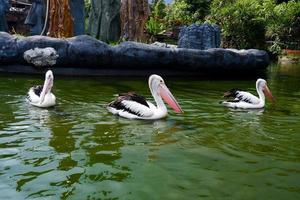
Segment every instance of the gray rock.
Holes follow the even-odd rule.
[[[8,0],[0,0],[0,31],[8,31],[8,28],[6,20],[6,16],[5,16],[7,11],[8,11],[10,7],[9,2]]]
[[[95,37],[105,42],[116,41],[118,41],[120,37],[120,0],[91,0],[91,11],[89,16],[89,20],[88,33],[94,37]]]
[[[0,64],[4,64],[9,63],[16,61],[18,55],[17,40],[16,38],[5,32],[0,32]]]
[[[71,65],[78,67],[80,66],[93,68],[95,67],[104,66],[108,66],[111,64],[112,56],[111,47],[105,43],[86,35],[81,35],[83,36],[79,36],[71,38],[67,40],[68,44],[68,50],[67,48],[68,55],[68,59],[64,59]]]
[[[30,26],[30,31],[31,35],[40,35],[43,29],[45,21],[46,12],[46,8],[45,1],[43,0],[31,0],[32,5],[31,6],[24,23],[25,24]]]
[[[170,48],[174,49],[177,48],[177,45],[175,45],[164,43],[159,42],[155,42],[150,45],[157,46],[163,48]]]
[[[119,45],[112,47],[103,42],[97,40],[89,36],[78,36],[67,39],[58,39],[41,36],[33,36],[25,38],[17,39],[6,33],[0,33],[0,46],[3,50],[0,49],[0,65],[15,64],[27,64],[23,57],[24,52],[31,49],[51,47],[56,50],[59,56],[56,63],[53,68],[79,68],[99,70],[122,70],[120,71],[133,70],[143,71],[152,70],[160,71],[162,70],[173,71],[175,70],[194,74],[205,73],[219,73],[227,72],[232,73],[239,72],[244,74],[253,73],[266,68],[269,63],[269,58],[266,51],[254,49],[242,50],[215,48],[203,50],[180,48],[163,48],[158,46],[135,42],[124,42]]]
[[[37,67],[52,66],[56,64],[56,61],[59,56],[55,49],[51,47],[46,47],[48,48],[36,48],[25,51],[23,56],[25,60],[29,63],[31,63],[35,66]]]
[[[135,42],[124,42],[119,45],[113,47],[113,66],[132,69],[141,69],[146,68],[150,69],[167,68],[172,67],[176,69],[177,65],[173,65],[176,55],[176,51],[172,49],[167,48],[163,48],[156,46]]]
[[[74,35],[83,35],[85,32],[85,11],[84,0],[71,0],[70,3],[71,12],[74,20]]]
[[[68,63],[68,55],[67,50],[69,45],[67,40],[65,39],[60,39],[43,36],[29,36],[31,37],[26,37],[18,40],[17,42],[18,50],[18,61],[16,62],[26,63],[24,59],[23,60],[23,55],[25,51],[36,48],[45,48],[50,47],[54,48],[57,52],[59,56],[57,60],[56,65],[61,66],[59,65],[64,65]]]
[[[195,24],[193,24],[187,27],[183,27],[179,33],[178,48],[182,48],[199,49],[203,50],[211,48],[219,48],[221,43],[220,38],[220,29],[217,25],[207,24],[209,23],[205,23],[201,25]]]

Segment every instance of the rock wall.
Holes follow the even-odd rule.
[[[219,48],[220,46],[221,41],[220,36],[221,38],[220,28],[216,25],[205,23],[201,25],[197,24],[193,24],[189,26],[185,27],[182,28],[179,34],[178,41],[178,48],[182,48],[199,49],[203,50],[213,48]]]
[[[85,9],[84,0],[70,0],[71,11],[74,21],[74,35],[81,35],[85,34]]]
[[[73,68],[106,69],[108,70],[115,69],[125,70],[132,69],[143,71],[148,69],[165,70],[178,70],[184,72],[200,73],[207,72],[221,73],[225,71],[230,73],[241,72],[245,74],[264,69],[268,66],[269,62],[268,54],[264,51],[255,49],[244,50],[240,50],[216,48],[207,50],[200,50],[181,48],[164,48],[152,45],[134,42],[124,42],[116,46],[110,46],[89,36],[84,35],[66,39],[58,39],[42,36],[34,36],[18,39],[4,32],[0,32],[0,65],[17,64],[26,65],[30,65],[24,60],[23,55],[25,51],[36,48],[42,48],[51,47],[55,49],[59,56],[54,68],[68,67]]]
[[[8,31],[8,28],[5,15],[6,13],[9,9],[10,5],[9,6],[9,1],[7,0],[0,0],[0,31]]]
[[[32,4],[28,13],[26,19],[24,23],[25,24],[30,26],[30,34],[33,35],[40,35],[43,29],[45,20],[46,12],[46,5],[44,0],[32,0],[31,2]]]
[[[89,18],[89,22],[88,33],[94,37],[106,42],[114,41],[118,41],[120,37],[120,0],[91,0],[91,10]]]

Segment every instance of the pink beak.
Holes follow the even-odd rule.
[[[173,109],[174,109],[175,112],[179,113],[183,113],[183,111],[179,105],[175,98],[165,84],[160,84],[159,91],[160,96],[161,96],[166,103]]]
[[[274,104],[275,100],[275,99],[272,94],[267,85],[265,85],[263,92],[265,93],[266,97],[268,97]]]

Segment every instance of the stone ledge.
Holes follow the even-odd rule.
[[[0,68],[2,64],[6,66],[13,65],[29,65],[23,58],[24,51],[35,48],[53,47],[59,54],[56,64],[50,68],[82,68],[104,70],[117,70],[121,71],[126,70],[145,71],[154,70],[171,71],[175,70],[184,72],[188,74],[221,73],[225,72],[232,73],[254,73],[266,69],[269,64],[269,58],[267,52],[255,49],[245,50],[224,49],[220,48],[204,50],[200,50],[180,48],[166,48],[135,42],[124,42],[116,46],[110,46],[89,36],[85,35],[77,36],[72,38],[62,39],[51,38],[43,36],[35,36],[18,39],[4,32],[0,32]]]

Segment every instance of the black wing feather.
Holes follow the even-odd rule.
[[[231,97],[235,99],[231,99],[227,101],[229,102],[238,102],[243,101],[249,103],[254,103],[250,100],[252,99],[246,98],[242,95],[240,95],[241,90],[236,88],[230,90],[226,92],[225,92],[223,97],[227,98],[231,98]]]
[[[34,93],[38,96],[40,96],[41,92],[42,92],[43,86],[39,85],[38,86],[34,86],[33,89]]]
[[[135,115],[142,116],[140,113],[135,112],[127,107],[121,102],[125,100],[134,101],[143,105],[149,108],[150,108],[145,98],[144,97],[139,95],[134,92],[130,92],[126,93],[123,93],[119,94],[119,96],[107,106],[115,108],[118,110],[123,110],[130,113]]]

